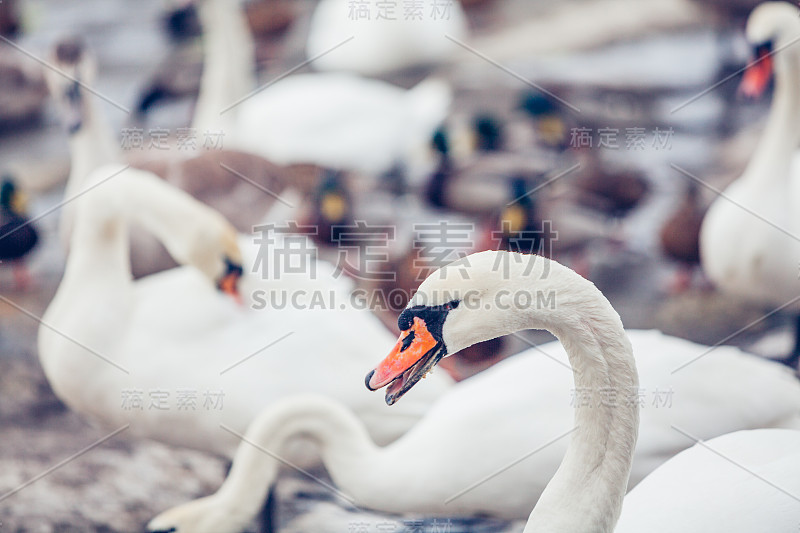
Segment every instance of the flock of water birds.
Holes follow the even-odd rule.
[[[264,12],[231,0],[184,1],[170,19],[174,32],[188,31],[192,6],[204,36],[204,64],[191,128],[225,133],[226,148],[189,155],[174,151],[133,155],[122,149],[93,88],[98,75],[92,52],[81,39],[67,38],[53,45],[44,80],[68,131],[71,163],[59,228],[67,256],[64,276],[39,328],[38,355],[52,389],[68,407],[107,428],[129,424],[136,435],[231,458],[233,467],[217,493],[162,512],[146,526],[150,533],[239,533],[253,521],[279,478],[283,464],[324,465],[335,486],[357,506],[391,514],[528,520],[524,532],[573,533],[790,533],[800,529],[800,388],[797,345],[782,361],[772,361],[729,346],[706,347],[656,331],[626,330],[611,304],[588,279],[590,269],[577,253],[589,241],[620,248],[619,222],[648,192],[647,180],[634,172],[605,172],[584,153],[568,149],[569,127],[557,100],[541,92],[525,92],[515,103],[519,129],[489,115],[454,119],[453,90],[443,77],[428,77],[408,90],[371,77],[424,64],[447,63],[454,48],[442,39],[468,40],[467,18],[457,1],[446,21],[355,21],[347,17],[350,1],[320,0],[311,21],[306,51],[317,73],[292,74],[257,90],[254,35],[279,33],[292,23],[287,2],[272,1]],[[800,135],[800,10],[790,2],[766,2],[752,10],[745,33],[756,54],[744,75],[741,92],[759,97],[774,80],[773,104],[765,129],[745,172],[704,211],[695,186],[661,234],[665,250],[680,262],[699,264],[718,289],[750,302],[800,314],[796,298],[800,255],[796,156]],[[255,225],[300,220],[323,230],[303,243],[335,258],[335,227],[363,219],[406,227],[422,221],[478,221],[469,255],[436,271],[419,269],[412,247],[398,246],[387,267],[410,295],[406,307],[387,317],[353,305],[354,282],[323,259],[313,259],[314,269],[267,278],[252,270],[264,253],[250,233]],[[39,241],[18,186],[9,176],[0,187],[0,261],[14,263],[20,288],[30,283],[23,262]],[[225,408],[217,410],[122,410],[121,391],[165,388],[225,391]],[[495,363],[496,339],[528,328],[549,330],[557,339]],[[585,162],[572,191],[538,192],[546,167],[569,156]],[[295,294],[292,307],[255,310],[240,301],[257,292]],[[162,76],[142,92],[141,115],[177,93]],[[556,305],[498,305],[504,294],[555,294]],[[640,391],[670,391],[670,408],[645,406]],[[332,310],[303,305],[316,293],[339,295]],[[560,235],[551,242],[541,228],[546,219]],[[464,366],[490,367],[465,380]],[[382,320],[401,329],[397,344]],[[357,33],[360,46],[339,45]],[[535,156],[523,149],[528,140],[538,145]],[[575,401],[576,391],[589,391],[585,401]],[[419,287],[410,272],[428,277]],[[428,374],[440,361],[447,371]]]

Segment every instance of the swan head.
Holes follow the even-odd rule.
[[[244,271],[241,249],[238,244],[236,229],[225,221],[223,225],[222,235],[217,240],[218,246],[212,248],[205,253],[195,257],[194,264],[200,268],[207,276],[215,282],[217,289],[241,302],[241,296],[239,290],[239,283]]]
[[[84,103],[85,91],[84,87],[93,83],[96,76],[96,64],[94,59],[88,51],[85,43],[81,38],[73,37],[59,41],[53,48],[50,61],[57,69],[46,69],[45,74],[46,81],[51,95],[56,102],[66,128],[71,135],[78,133],[82,128],[85,117],[85,107]]]
[[[442,359],[474,344],[532,327],[543,327],[558,322],[553,278],[567,268],[540,256],[500,251],[486,251],[473,254],[437,270],[424,281],[398,319],[400,338],[390,353],[366,378],[366,387],[372,391],[387,386],[386,401],[390,406],[414,386]],[[568,288],[571,279],[561,280],[556,286]]]
[[[212,495],[183,504],[168,510],[157,516],[149,522],[146,528],[146,533],[238,533],[247,527],[249,520],[244,517],[238,517],[231,510],[230,506],[219,504],[216,496]]]
[[[237,302],[242,303],[238,285],[243,274],[243,256],[236,228],[218,212],[192,198],[182,191],[172,190],[172,202],[185,201],[185,211],[183,216],[187,218],[186,223],[174,224],[170,232],[163,234],[163,242],[170,253],[179,263],[190,265],[198,270],[221,291],[233,297]],[[127,174],[141,173],[142,178],[157,179],[146,172],[128,168]],[[157,201],[164,202],[167,196],[159,197]]]
[[[741,91],[745,96],[753,98],[761,96],[773,78],[777,56],[786,55],[784,49],[793,46],[800,37],[800,9],[795,5],[785,2],[766,2],[756,7],[749,16],[746,31],[746,38],[753,48],[754,60],[748,67],[742,82]]]

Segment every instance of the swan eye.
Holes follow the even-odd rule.
[[[449,311],[458,307],[460,302],[458,300],[454,300],[443,305],[444,310]]]

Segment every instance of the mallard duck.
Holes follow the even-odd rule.
[[[535,164],[514,154],[502,151],[505,143],[505,134],[500,121],[487,115],[479,115],[474,120],[469,132],[474,150],[469,156],[458,158],[453,153],[451,135],[448,129],[441,127],[435,133],[431,141],[431,147],[438,158],[438,162],[425,187],[424,194],[427,203],[435,208],[446,209],[471,216],[486,216],[495,213],[507,200],[507,177],[522,170],[531,170]]]
[[[249,0],[244,5],[244,10],[250,30],[255,38],[279,35],[286,31],[296,19],[298,14],[298,7],[295,3],[288,0]],[[164,15],[164,24],[170,37],[176,40],[180,40],[200,35],[202,30],[195,4],[188,1],[177,6]]]
[[[576,188],[576,201],[582,205],[601,212],[613,219],[619,219],[625,216],[642,202],[647,196],[651,188],[643,172],[629,168],[610,169],[604,165],[600,156],[600,150],[592,148],[577,149],[578,158],[581,163],[581,168],[572,183]]]
[[[550,250],[552,236],[550,226],[544,224],[537,202],[537,197],[524,176],[516,176],[509,180],[509,195],[507,204],[501,210],[497,226],[497,231],[493,233],[498,237],[499,243],[498,249],[530,254],[551,255]]]
[[[201,47],[189,44],[177,46],[156,68],[153,73],[145,83],[140,93],[134,109],[136,121],[142,122],[150,111],[162,102],[196,96],[199,90],[203,67],[202,61],[203,57]]]
[[[689,180],[682,200],[672,215],[666,220],[660,232],[661,247],[666,256],[680,264],[680,270],[672,286],[675,291],[683,291],[690,286],[693,273],[700,263],[700,231],[707,207],[702,203],[698,186],[694,180]]]
[[[170,36],[178,42],[176,48],[155,70],[143,86],[136,107],[137,119],[141,121],[156,105],[173,100],[197,96],[200,90],[203,67],[203,55],[201,42],[186,42],[187,38],[202,35],[202,28],[195,3],[188,1],[165,15],[165,26]],[[280,55],[278,40],[296,19],[299,10],[296,3],[285,0],[255,0],[244,4],[244,14],[254,40],[255,65],[260,69]]]
[[[538,91],[526,91],[520,96],[517,109],[523,112],[533,123],[537,142],[544,147],[558,151],[564,151],[569,147],[570,139],[570,131],[564,114],[559,104],[551,98]]]
[[[464,7],[465,9],[480,8],[489,6],[493,4],[497,0],[460,0],[460,2]]]
[[[0,43],[0,128],[14,127],[37,120],[43,111],[47,96],[47,89],[41,69],[37,64],[21,55],[18,51],[5,43]]]
[[[38,234],[34,226],[29,220],[25,211],[25,199],[10,176],[4,176],[0,184],[0,263],[11,263],[14,269],[15,281],[18,288],[24,288],[28,286],[30,281],[30,276],[23,262],[24,258],[34,249],[38,242]]]
[[[348,243],[339,243],[348,226],[352,227],[355,223],[353,219],[353,201],[342,172],[331,170],[327,170],[313,198],[310,225],[317,231],[313,239],[321,245],[340,244],[348,245]]]
[[[582,167],[573,182],[577,190],[574,200],[582,205],[602,212],[613,218],[621,218],[638,205],[646,196],[650,189],[649,183],[642,173],[631,169],[609,169],[602,161],[599,150],[592,147],[586,148],[573,147],[569,152],[575,152]],[[539,92],[524,92],[519,101],[518,108],[534,122],[535,137],[538,144],[559,154],[566,153],[572,144],[570,122],[562,106],[551,98]]]
[[[14,37],[19,33],[21,25],[18,10],[17,0],[5,0],[0,3],[0,35],[7,37]]]
[[[723,17],[728,19],[735,18],[737,23],[744,19],[762,0],[693,0],[693,2],[706,8],[718,12]]]
[[[505,250],[528,254],[533,253],[569,263],[571,267],[585,277],[589,276],[592,264],[586,252],[593,243],[619,246],[623,241],[615,224],[598,214],[575,203],[570,192],[555,191],[552,186],[541,188],[546,179],[544,175],[517,174],[508,181],[507,198],[490,225],[482,249]]]

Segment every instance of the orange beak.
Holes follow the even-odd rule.
[[[741,84],[739,90],[745,97],[754,99],[762,96],[772,78],[774,65],[772,54],[768,47],[759,47],[756,60],[747,67]]]
[[[223,277],[218,283],[218,289],[222,292],[232,297],[236,302],[238,304],[242,305],[244,302],[238,287],[238,282],[241,276],[241,273],[234,270],[227,273]]]
[[[409,390],[445,355],[442,343],[436,340],[428,330],[424,321],[418,317],[414,317],[412,326],[409,330],[402,332],[398,341],[388,356],[372,371],[367,375],[366,382],[367,388],[374,391],[388,385],[386,400],[390,405]]]

